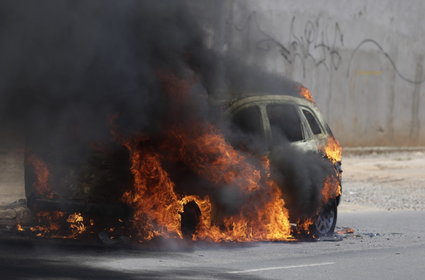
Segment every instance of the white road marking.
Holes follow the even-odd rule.
[[[264,268],[252,269],[236,271],[227,272],[227,273],[232,274],[239,274],[255,272],[272,270],[276,270],[289,269],[297,268],[314,267],[319,266],[332,265],[336,263],[334,262],[326,262],[324,263],[305,264],[299,265],[284,266],[276,267],[268,267]]]

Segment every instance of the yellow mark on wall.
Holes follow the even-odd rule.
[[[357,75],[362,76],[380,76],[382,73],[382,71],[378,71],[366,70],[360,70],[356,72]]]

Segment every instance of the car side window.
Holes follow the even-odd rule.
[[[314,115],[310,112],[306,110],[302,110],[304,115],[305,116],[314,135],[317,135],[322,133],[322,130],[317,120]]]
[[[261,114],[259,107],[255,106],[250,106],[237,111],[231,118],[231,130],[229,142],[235,147],[241,149],[255,150],[259,150],[263,149],[265,141],[263,125]]]
[[[295,106],[288,104],[268,104],[267,107],[268,116],[270,124],[272,141],[276,144],[286,140],[292,142],[300,141],[304,139],[302,130],[302,126],[299,114]]]

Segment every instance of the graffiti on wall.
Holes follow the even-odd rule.
[[[281,55],[287,63],[292,64],[298,59],[302,66],[304,77],[306,70],[306,65],[310,62],[317,67],[322,67],[328,71],[333,70],[337,70],[340,68],[342,61],[342,57],[339,51],[344,45],[343,35],[338,23],[333,24],[331,27],[326,26],[326,27],[321,26],[319,19],[314,20],[308,20],[304,25],[300,35],[297,34],[296,17],[294,16],[291,21],[290,32],[290,39],[287,44],[283,44],[265,32],[264,33],[268,38],[258,41],[256,46],[260,49],[265,50],[270,47],[270,43],[274,43],[279,49]]]
[[[347,77],[350,75],[352,61],[353,61],[356,53],[365,45],[371,45],[375,47],[376,47],[380,54],[382,54],[385,58],[390,64],[393,69],[400,78],[405,81],[412,84],[421,84],[425,82],[425,77],[417,79],[413,79],[409,78],[400,71],[394,60],[390,55],[389,53],[384,50],[380,43],[373,39],[364,39],[353,50],[348,64]]]
[[[312,65],[315,67],[321,67],[327,71],[339,71],[344,61],[341,51],[344,47],[344,32],[338,22],[321,21],[320,17],[302,22],[299,22],[295,16],[292,16],[289,33],[289,38],[285,38],[279,39],[262,29],[258,20],[255,10],[247,16],[240,25],[235,23],[232,16],[227,20],[227,24],[231,25],[236,31],[248,33],[247,39],[248,41],[255,37],[255,46],[257,50],[264,51],[270,51],[276,48],[286,64],[292,65],[297,62],[301,65],[303,77],[305,77],[308,70]],[[376,48],[379,53],[388,61],[395,72],[401,79],[409,83],[416,84],[421,84],[425,82],[425,77],[414,79],[408,77],[402,73],[392,57],[382,46],[378,41],[371,38],[363,39],[352,51],[347,62],[347,77],[349,77],[352,65],[357,53],[366,45],[370,45]],[[246,42],[247,46],[251,42]]]

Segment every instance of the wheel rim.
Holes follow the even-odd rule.
[[[335,210],[331,207],[332,208],[323,209],[325,210],[321,212],[316,219],[315,224],[316,231],[318,235],[324,235],[329,233],[332,229],[335,219]]]

